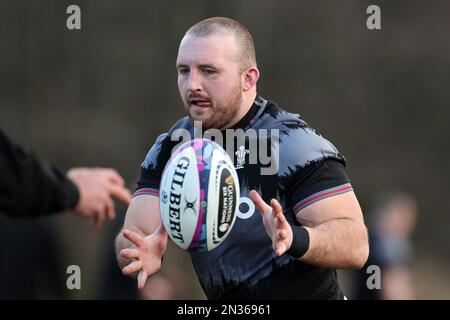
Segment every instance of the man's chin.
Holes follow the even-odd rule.
[[[200,117],[194,117],[190,115],[189,114],[190,121],[191,119],[192,124],[198,127],[200,125],[204,131],[212,128],[213,127],[213,123],[211,123],[211,119],[210,118]]]
[[[189,111],[189,117],[193,123],[195,121],[203,123],[210,123],[211,121],[211,115],[209,115],[205,112],[201,113]]]
[[[203,130],[207,130],[211,128],[212,128],[212,124],[208,121],[206,119],[206,121],[202,119],[195,119],[191,117],[192,118],[190,118],[193,124],[198,127],[200,124]]]

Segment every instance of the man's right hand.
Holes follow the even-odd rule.
[[[138,278],[138,288],[140,289],[144,288],[147,278],[156,273],[161,267],[162,258],[165,252],[167,245],[168,234],[163,225],[161,224],[154,232],[145,238],[133,231],[126,229],[123,230],[123,236],[134,244],[134,248],[121,249],[120,254],[125,259],[134,260],[122,269],[123,275],[131,275],[131,274],[139,271]]]

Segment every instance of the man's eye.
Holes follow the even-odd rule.
[[[216,71],[212,69],[204,69],[203,72],[207,74],[212,74],[216,73]]]
[[[184,75],[188,74],[189,70],[187,69],[179,69],[179,74]]]

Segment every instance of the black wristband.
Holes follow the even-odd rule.
[[[309,248],[310,241],[309,234],[306,228],[305,228],[301,226],[291,226],[292,230],[293,236],[291,247],[287,250],[287,253],[291,256],[297,259],[301,257],[306,253]]]

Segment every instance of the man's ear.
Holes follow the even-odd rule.
[[[247,91],[254,87],[259,78],[260,74],[258,69],[255,67],[251,67],[243,72],[243,91]]]

